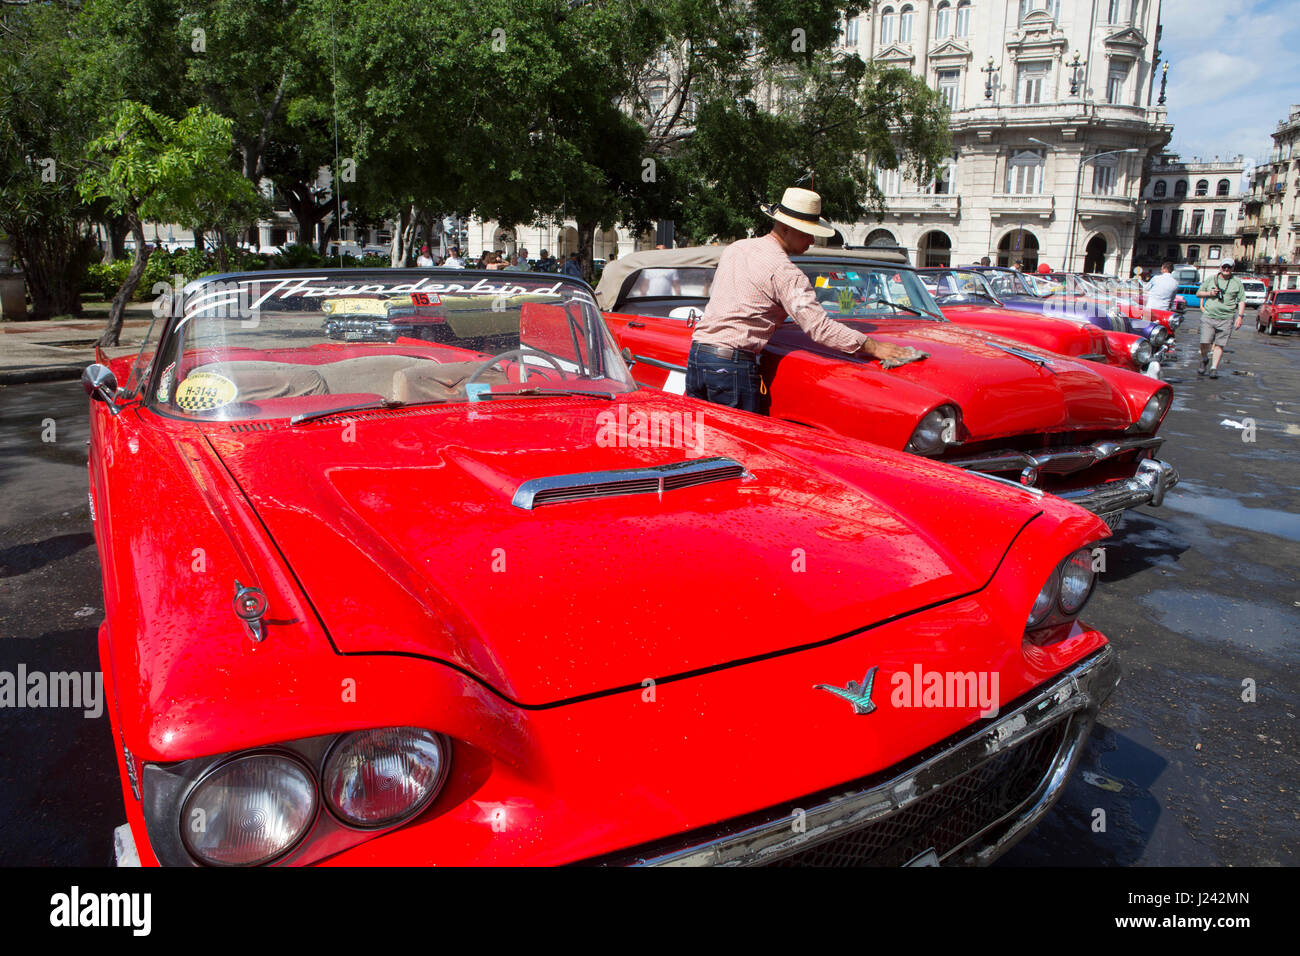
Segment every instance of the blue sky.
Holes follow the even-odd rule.
[[[1167,108],[1174,130],[1170,147],[1184,158],[1232,157],[1239,153],[1254,161],[1267,157],[1273,145],[1270,136],[1278,121],[1287,117],[1291,104],[1300,104],[1300,4],[1294,0],[1163,0],[1161,8],[1163,58],[1170,63]]]

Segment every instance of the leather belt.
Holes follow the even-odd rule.
[[[702,350],[721,359],[733,361],[739,361],[748,360],[756,363],[758,359],[756,353],[738,349],[699,342],[692,342],[692,348]]]

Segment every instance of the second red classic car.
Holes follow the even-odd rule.
[[[83,380],[91,397],[90,500],[106,605],[98,642],[127,823],[116,832],[119,860],[180,866],[639,863],[986,863],[1014,843],[1055,801],[1118,674],[1106,637],[1077,619],[1094,586],[1094,546],[1108,531],[1097,517],[1048,495],[844,438],[639,387],[631,380],[585,284],[563,277],[442,269],[243,274],[202,279],[179,294],[137,357],[89,367]]]
[[[1046,490],[1104,516],[1114,528],[1127,508],[1158,504],[1179,478],[1173,466],[1154,457],[1164,440],[1156,434],[1172,400],[1170,387],[1136,372],[1069,358],[948,322],[913,268],[902,263],[878,261],[873,252],[814,248],[794,261],[808,274],[824,307],[833,317],[877,339],[926,351],[930,358],[885,371],[878,362],[844,355],[813,343],[790,319],[776,333],[760,357],[773,417],[894,448]],[[607,321],[633,364],[632,373],[640,383],[682,393],[693,318],[704,311],[721,247],[640,251],[609,264],[596,291]]]

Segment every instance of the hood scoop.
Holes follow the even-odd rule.
[[[512,500],[514,506],[527,510],[546,505],[638,494],[657,494],[703,484],[751,477],[740,463],[726,457],[712,457],[698,460],[648,467],[560,475],[531,479],[520,485]]]

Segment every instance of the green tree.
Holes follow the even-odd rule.
[[[34,318],[80,313],[80,291],[96,247],[88,226],[92,211],[78,192],[82,148],[89,137],[94,112],[66,93],[67,65],[62,54],[62,42],[77,12],[74,5],[59,2],[0,7],[0,231],[8,235],[26,278]]]
[[[251,183],[231,167],[233,144],[230,121],[198,106],[176,121],[143,104],[127,101],[115,111],[110,130],[87,145],[87,166],[80,183],[81,196],[87,201],[104,200],[112,212],[125,216],[136,244],[132,266],[114,298],[107,326],[99,341],[104,347],[118,344],[126,305],[144,273],[151,251],[146,245],[143,221],[175,222],[193,228],[229,219],[229,209],[254,208],[258,199]]]

